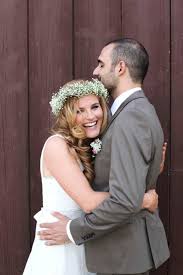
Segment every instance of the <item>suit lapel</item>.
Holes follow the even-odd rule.
[[[102,135],[103,137],[114,120],[120,113],[125,107],[126,105],[132,101],[140,98],[144,98],[145,96],[142,90],[138,91],[133,94],[124,101],[117,110],[114,114],[109,121],[109,122],[105,130]]]

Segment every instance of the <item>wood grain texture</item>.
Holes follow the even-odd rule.
[[[182,110],[183,96],[182,90],[183,82],[183,66],[182,68],[183,60],[183,37],[182,20],[183,6],[182,1],[178,0],[174,1],[171,1],[171,69],[171,138],[171,180],[170,213],[170,239],[171,257],[169,267],[169,275],[181,275],[183,272],[183,262],[182,258],[183,242],[182,231],[183,233],[182,213],[183,209],[183,201],[182,197],[183,191],[183,145],[182,128],[183,114]]]
[[[0,133],[0,221],[0,275],[20,275],[29,251],[29,191],[28,168],[28,98],[27,75],[27,1],[23,0],[1,1],[0,14],[0,60],[1,64],[0,69],[0,124],[1,128]]]
[[[41,149],[46,138],[49,134],[49,129],[51,125],[51,121],[49,103],[52,93],[54,92],[67,81],[72,79],[73,64],[72,63],[72,0],[55,0],[51,1],[47,0],[43,1],[37,0],[33,0],[29,2],[29,110],[30,142],[30,176],[31,202],[30,206],[31,210],[32,232],[32,238],[34,235],[34,226],[33,215],[38,211],[42,204],[41,191],[41,182],[39,168],[39,162]]]
[[[81,0],[76,0],[74,6],[74,72],[75,78],[85,78],[92,77],[93,71],[97,64],[97,59],[99,55],[101,50],[106,43],[111,40],[121,36],[121,1],[117,0],[113,1],[109,0],[89,0],[85,1]]]
[[[183,205],[183,201],[182,197],[183,191],[183,172],[175,172],[177,173],[172,173],[171,178],[171,190],[170,211],[170,244],[171,256],[169,264],[169,271],[168,275],[182,275],[183,269],[182,253],[183,245],[183,233],[182,235],[183,229],[182,221]]]
[[[181,23],[182,23],[182,19],[183,7],[182,1],[178,0],[172,2],[172,7],[171,11],[172,17],[171,31],[172,35],[171,46],[171,69],[172,73],[171,80],[171,137],[172,141],[171,154],[171,169],[175,172],[183,172],[183,148],[182,127],[183,114],[182,110],[183,96],[182,88],[183,84],[183,71],[182,67],[183,57],[183,31]]]

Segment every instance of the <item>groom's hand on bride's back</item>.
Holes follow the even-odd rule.
[[[63,215],[58,212],[54,212],[51,214],[59,220],[57,222],[49,223],[44,223],[40,224],[40,228],[44,229],[40,231],[39,230],[38,234],[41,240],[45,240],[46,241],[45,244],[48,245],[61,245],[70,242],[67,235],[66,228],[69,218]]]

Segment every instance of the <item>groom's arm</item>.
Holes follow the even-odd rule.
[[[153,144],[152,133],[147,119],[141,111],[128,111],[122,113],[121,118],[118,117],[113,128],[111,150],[111,160],[109,184],[110,197],[104,201],[90,214],[86,214],[84,218],[79,218],[70,222],[70,228],[71,234],[76,244],[80,244],[108,233],[116,229],[126,223],[130,222],[131,217],[140,211],[144,194],[146,190],[146,179],[149,167],[156,149]],[[160,153],[154,172],[157,176],[153,178],[158,178],[161,155]],[[163,137],[160,137],[163,143]]]

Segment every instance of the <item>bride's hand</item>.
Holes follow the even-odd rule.
[[[164,142],[162,150],[162,160],[160,166],[160,173],[162,173],[164,168],[165,158],[167,147],[167,142]]]
[[[156,189],[151,189],[153,190],[149,190],[146,194],[145,192],[143,200],[142,208],[145,209],[149,210],[151,212],[155,212],[156,208],[157,210],[158,204],[158,195],[155,190]]]

